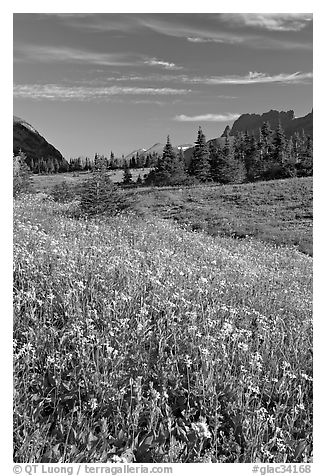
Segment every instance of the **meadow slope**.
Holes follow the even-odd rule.
[[[242,238],[246,236],[250,236],[263,241],[280,245],[294,245],[302,252],[312,255],[313,251],[312,226],[313,222],[313,177],[308,177],[229,185],[222,186],[215,184],[203,186],[186,187],[137,189],[135,193],[135,201],[139,201],[138,209],[145,213],[150,213],[163,218],[172,219],[182,224],[186,224],[192,229],[205,231],[212,236],[221,235]]]
[[[301,251],[312,256],[313,252],[313,177],[307,177],[220,186],[216,184],[181,187],[142,187],[125,191],[134,202],[137,213],[144,215],[152,215],[176,221],[194,230],[202,230],[213,236],[228,236],[241,238],[248,236],[273,244],[295,246]],[[90,176],[86,173],[74,174],[37,175],[32,176],[33,187],[35,191],[50,193],[55,185],[65,182],[72,186],[80,184]],[[119,170],[109,174],[113,182],[122,181],[123,171]],[[134,169],[133,174],[135,181],[139,173],[143,176],[150,169]]]
[[[16,462],[96,462],[119,461],[155,462],[306,462],[312,459],[312,258],[292,248],[280,248],[248,238],[241,240],[188,231],[169,221],[127,214],[101,221],[76,220],[66,215],[70,205],[55,204],[41,196],[30,196],[14,202],[14,353],[15,367],[14,430]]]

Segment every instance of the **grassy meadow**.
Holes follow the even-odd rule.
[[[36,192],[48,193],[52,190],[55,185],[62,184],[63,181],[71,185],[80,184],[90,176],[90,172],[82,172],[69,172],[57,174],[33,174],[31,178],[33,187]],[[112,182],[117,183],[122,182],[123,178],[124,171],[120,169],[108,172]],[[132,177],[135,182],[140,174],[142,179],[149,171],[151,169],[145,168],[139,169],[131,169]]]
[[[310,236],[304,222],[311,217],[294,218],[289,225],[289,209],[280,204],[293,202],[292,213],[304,213],[306,202],[299,204],[310,185],[304,180],[293,180],[293,187],[302,188],[301,196],[285,185],[279,199],[272,183],[264,184],[265,192],[257,185],[140,192],[138,210],[102,220],[72,219],[70,211],[74,204],[56,204],[43,194],[30,195],[14,201],[14,458],[16,462],[264,462],[311,462],[312,451],[312,257],[301,252],[287,233],[296,222],[304,237]],[[272,227],[280,233],[284,227],[281,243],[292,245],[280,247],[261,239],[262,232],[248,236],[254,225],[267,231]],[[221,226],[223,220],[233,228],[246,226],[241,240],[210,231],[211,226]],[[178,223],[163,218],[175,218],[173,209],[179,205]],[[240,194],[248,198],[244,203],[236,196]],[[196,220],[205,226],[192,226]],[[210,209],[212,202],[221,206]]]
[[[218,185],[163,189],[140,189],[136,193],[136,199],[140,195],[140,209],[164,218],[172,219],[195,230],[202,230],[213,236],[229,236],[241,239],[248,236],[267,242],[279,245],[290,245],[295,246],[301,251],[310,255],[313,253],[312,236],[313,212],[312,208],[313,196],[313,186],[312,177],[232,185]]]
[[[220,186],[215,184],[203,186],[173,187],[143,187],[132,190],[126,192],[134,203],[134,209],[139,214],[147,216],[154,216],[175,221],[180,224],[192,230],[201,230],[213,236],[229,236],[242,239],[247,236],[266,242],[283,246],[295,246],[298,250],[311,256],[313,252],[313,182],[312,177],[307,177],[233,185]],[[65,182],[70,185],[79,184],[84,180],[89,177],[89,173],[50,175],[33,175],[33,190],[50,194],[55,185]],[[122,182],[123,171],[119,170],[109,177],[115,182]],[[137,179],[139,173],[143,176],[150,169],[133,169],[133,180]]]

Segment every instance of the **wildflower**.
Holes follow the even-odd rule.
[[[118,456],[118,455],[114,455],[110,457],[108,462],[115,463],[127,463],[127,460],[125,458],[121,457]]]
[[[222,329],[222,333],[227,336],[231,334],[233,330],[233,327],[231,323],[227,321],[226,321],[223,326]]]
[[[238,346],[239,350],[248,351],[248,344],[244,343],[240,343],[242,342],[238,343]]]
[[[191,423],[191,427],[195,432],[198,438],[210,438],[212,437],[208,427],[206,423],[202,421],[202,422]]]
[[[302,373],[301,376],[302,378],[308,381],[313,381],[313,378],[304,373]]]
[[[89,402],[89,403],[91,410],[95,410],[98,406],[97,398],[91,398]]]
[[[185,357],[184,361],[188,369],[189,367],[190,369],[191,364],[192,366],[192,361],[189,356],[188,353]]]

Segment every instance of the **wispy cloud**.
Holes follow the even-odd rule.
[[[312,20],[312,13],[226,13],[219,15],[220,19],[225,22],[237,26],[255,27],[261,29],[272,31],[299,31],[305,28]]]
[[[223,122],[236,120],[240,115],[241,114],[235,113],[228,113],[224,114],[205,114],[201,115],[189,116],[183,114],[177,115],[174,118],[175,121],[184,122]]]
[[[240,37],[227,35],[228,36],[220,35],[222,36],[208,37],[210,36],[192,37],[187,37],[187,41],[194,43],[218,43],[239,44],[244,42],[244,39]]]
[[[172,62],[168,62],[161,60],[156,59],[158,58],[151,58],[149,59],[144,61],[145,64],[152,66],[158,66],[168,70],[178,70],[183,69],[182,66],[178,66],[174,63]]]
[[[279,38],[256,35],[244,35],[243,37],[229,36],[224,37],[218,36],[206,36],[187,37],[187,41],[200,44],[215,43],[220,44],[224,43],[234,45],[242,45],[250,47],[254,49],[269,50],[307,50],[312,49],[312,42],[308,41],[297,41],[290,39],[287,40]]]
[[[254,13],[252,17],[243,17],[239,14],[219,14],[215,15],[205,16],[207,21],[205,27],[200,19],[203,20],[203,15],[193,16],[190,21],[189,16],[182,16],[167,18],[164,16],[154,15],[150,16],[146,15],[137,21],[144,27],[162,35],[183,38],[188,41],[194,43],[208,43],[227,44],[241,46],[245,46],[257,49],[284,49],[288,50],[295,49],[311,49],[312,45],[311,41],[300,41],[296,38],[276,38],[271,36],[267,36],[262,27],[258,28],[254,31],[249,31],[244,28],[240,29],[240,25],[245,26],[245,21],[259,22]],[[306,25],[308,20],[301,19],[295,23],[292,17],[287,19],[283,18],[283,23],[280,17],[275,16],[268,22],[268,18],[265,19],[265,31],[267,25],[276,28],[298,28],[304,20]],[[232,28],[232,21],[237,22],[237,29]],[[264,14],[260,20],[260,25],[262,25]]]
[[[156,16],[150,17],[145,16],[143,19],[139,20],[144,27],[163,35],[188,39],[195,42],[199,39],[214,39],[214,41],[222,43],[240,43],[244,40],[243,36],[239,36],[233,32],[221,31],[217,30],[215,25],[207,25],[205,28],[196,24],[197,23],[192,24],[187,22],[187,18],[179,19],[179,21],[172,18],[169,20],[163,17]],[[196,20],[196,16],[192,18]]]
[[[52,84],[38,85],[40,84],[33,84],[29,85],[14,85],[14,97],[19,98],[32,99],[63,100],[61,101],[76,100],[82,101],[101,100],[109,100],[110,97],[115,96],[120,96],[129,95],[133,96],[137,95],[154,96],[171,96],[188,94],[191,90],[184,89],[164,88],[159,88],[125,87],[119,87],[115,86],[107,87],[90,88],[86,87],[68,87]]]
[[[258,72],[249,72],[248,75],[242,76],[238,75],[228,76],[204,77],[184,78],[184,82],[192,83],[216,85],[229,84],[239,85],[275,83],[284,83],[299,84],[311,82],[313,75],[311,72],[306,73],[298,72],[291,74],[281,73],[274,75]]]
[[[14,56],[15,60],[20,62],[28,61],[50,63],[63,63],[67,62],[72,63],[81,63],[106,66],[130,66],[140,64],[142,59],[140,55],[138,57],[127,53],[102,53],[82,50],[66,47],[56,47],[33,45],[17,45],[14,51]]]
[[[166,104],[166,102],[165,101],[161,101],[153,99],[128,99],[129,103],[136,104],[147,104],[151,105],[156,104],[154,105],[162,106]]]

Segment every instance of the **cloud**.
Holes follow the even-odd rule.
[[[243,38],[235,37],[236,36],[232,37],[228,36],[230,37],[187,37],[187,41],[195,43],[227,43],[232,44],[241,43],[244,41]]]
[[[238,85],[261,84],[309,84],[312,80],[313,76],[312,72],[279,73],[274,75],[260,72],[250,72],[245,75],[204,76],[194,76],[186,74],[149,74],[145,75],[127,74],[120,74],[116,76],[104,76],[103,78],[87,79],[79,79],[69,80],[67,84],[71,83],[76,87],[81,86],[104,89],[108,87],[108,83],[133,83],[138,82],[141,90],[145,84],[156,83],[175,83],[178,85],[191,85],[195,84],[202,85]],[[230,95],[224,95],[222,94],[216,97],[223,99],[234,99],[238,96]],[[148,89],[157,89],[151,87]],[[166,88],[162,88],[164,91]]]
[[[253,33],[238,26],[246,26],[245,21],[259,22],[255,14],[250,14],[254,17],[246,17],[246,21],[241,15],[247,14],[231,14],[205,15],[195,14],[193,15],[175,15],[167,18],[165,15],[146,15],[142,18],[136,18],[143,28],[149,29],[161,35],[171,36],[184,39],[192,43],[203,44],[207,43],[226,44],[249,47],[257,49],[270,49],[274,50],[285,49],[289,50],[294,49],[312,49],[312,42],[309,40],[300,40],[290,37],[284,38],[268,37],[261,27]],[[309,14],[299,19],[294,22],[293,18],[290,14],[274,14],[273,20],[268,21],[267,14],[265,21],[265,30],[267,25],[282,28],[292,29],[297,28],[304,22],[307,24],[306,18]],[[234,24],[237,28],[236,31],[231,29]],[[281,15],[283,22],[277,17],[277,15]],[[259,23],[262,24],[264,13]],[[287,21],[284,20],[287,15]]]
[[[225,22],[234,25],[239,26],[258,27],[256,28],[272,31],[299,31],[305,28],[312,20],[312,14],[308,13],[227,13],[223,14],[220,14],[220,19]]]
[[[216,31],[216,24],[208,24],[204,28],[201,23],[191,24],[187,18],[191,17],[192,21],[196,20],[196,15],[187,15],[189,16],[178,19],[171,18],[169,20],[162,16],[145,17],[138,21],[146,28],[163,35],[187,39],[190,41],[198,42],[202,39],[212,39],[217,42],[224,43],[240,43],[243,41],[243,37],[226,31]]]
[[[163,69],[171,70],[175,70],[184,69],[180,66],[177,66],[176,64],[156,59],[157,58],[151,58],[143,62],[151,66],[159,66],[163,67]]]
[[[308,50],[312,49],[312,42],[308,41],[295,41],[291,39],[286,39],[288,40],[272,37],[253,35],[247,35],[242,37],[229,37],[221,38],[220,36],[216,37],[209,36],[187,37],[187,41],[194,43],[200,44],[215,43],[220,44],[224,43],[234,45],[240,45],[263,50],[294,50],[298,49],[303,50]]]
[[[281,73],[274,75],[258,72],[249,72],[248,75],[242,76],[237,75],[231,76],[202,77],[186,78],[184,76],[184,82],[203,84],[215,85],[232,84],[236,85],[259,84],[284,83],[285,84],[301,84],[311,82],[313,75],[311,72],[306,73],[298,72],[291,74]]]
[[[16,60],[20,62],[29,61],[51,63],[55,62],[62,63],[68,62],[71,63],[82,63],[98,65],[113,66],[135,65],[140,63],[141,57],[133,56],[127,53],[103,53],[80,50],[72,48],[29,45],[20,45],[16,47],[14,52]]]
[[[110,97],[115,96],[134,95],[157,96],[171,96],[188,94],[191,90],[184,89],[164,88],[159,88],[125,87],[119,87],[115,86],[91,88],[85,87],[69,87],[52,84],[38,85],[40,84],[33,84],[29,85],[14,85],[14,98],[35,99],[60,100],[64,101],[73,100],[85,101],[98,100],[110,100]]]
[[[189,116],[182,114],[178,115],[174,117],[174,120],[181,122],[222,122],[233,121],[237,119],[240,115],[241,114],[235,113],[227,113],[225,114],[206,114],[193,116]]]

